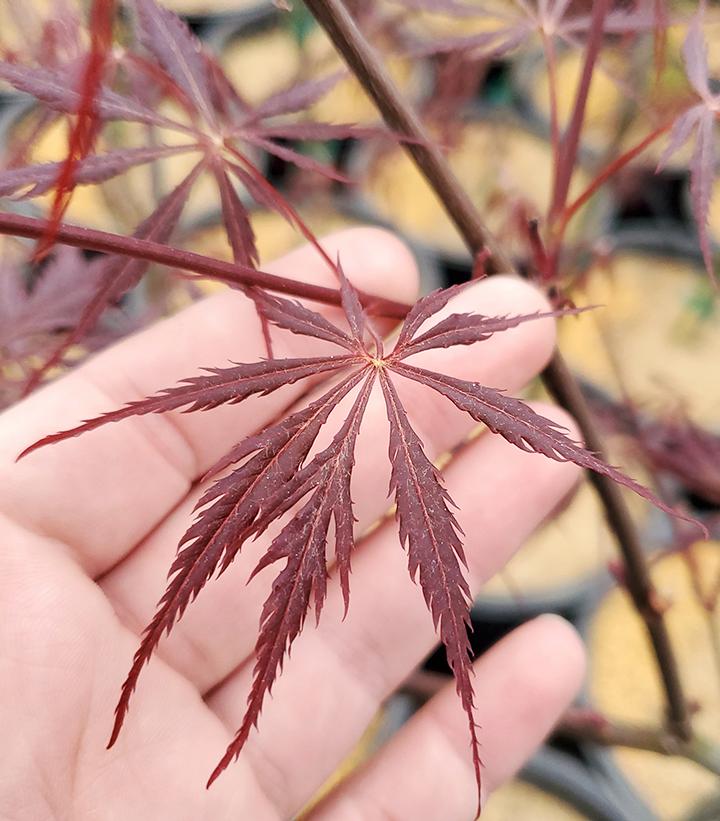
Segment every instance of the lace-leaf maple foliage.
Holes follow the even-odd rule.
[[[312,607],[318,620],[324,603],[329,570],[328,541],[333,534],[335,565],[347,609],[349,602],[350,559],[354,546],[351,488],[355,444],[370,393],[379,383],[389,420],[390,489],[394,496],[400,539],[407,551],[411,577],[419,583],[456,680],[457,691],[467,716],[479,792],[481,776],[468,632],[471,597],[460,530],[443,479],[425,453],[421,439],[411,425],[395,384],[398,376],[426,385],[517,447],[605,474],[669,513],[675,513],[646,488],[599,459],[569,437],[566,430],[502,391],[419,367],[406,361],[421,351],[476,343],[525,322],[576,311],[559,311],[496,318],[457,312],[431,322],[463,285],[434,292],[418,301],[409,311],[392,350],[387,354],[355,292],[337,266],[347,327],[341,328],[302,304],[262,292],[257,296],[269,321],[287,331],[325,341],[342,352],[295,359],[271,359],[224,368],[209,368],[176,386],[34,443],[21,454],[132,416],[181,409],[188,412],[241,402],[252,395],[265,395],[291,383],[320,373],[337,378],[316,401],[234,446],[207,474],[211,477],[232,466],[230,472],[213,482],[198,502],[196,519],[180,542],[166,591],[143,637],[121,691],[110,746],[117,739],[140,674],[164,633],[168,632],[214,574],[226,571],[245,543],[288,512],[290,516],[251,575],[272,564],[283,563],[262,610],[253,679],[244,721],[208,782],[208,786],[241,751],[294,639],[298,636]],[[329,446],[312,455],[311,449],[333,410],[355,390],[355,400]]]
[[[68,116],[84,126],[71,129],[68,158],[61,162],[31,164],[0,169],[0,197],[33,198],[53,191],[55,197],[47,236],[40,246],[47,250],[75,186],[103,184],[136,168],[176,157],[189,157],[192,166],[183,179],[157,203],[151,213],[136,226],[133,238],[169,243],[199,178],[207,173],[214,179],[228,240],[236,265],[254,269],[259,260],[247,202],[236,189],[244,189],[256,204],[279,213],[322,254],[316,239],[290,202],[264,178],[253,157],[259,151],[337,182],[348,183],[349,179],[333,167],[295,149],[286,141],[384,137],[393,137],[384,127],[361,127],[348,123],[322,123],[286,120],[288,116],[303,111],[329,91],[342,74],[292,84],[252,107],[236,90],[217,61],[179,17],[153,0],[132,0],[131,41],[125,48],[94,53],[107,38],[91,37],[91,51],[59,62],[54,52],[35,54],[36,65],[0,59],[0,79],[34,98],[56,117]],[[91,331],[104,311],[138,283],[149,268],[148,260],[131,261],[113,256],[106,260],[102,285],[87,303],[74,328],[33,372],[25,392],[35,389],[50,369],[62,362],[69,349]],[[93,152],[103,127],[113,121],[156,129],[160,144]],[[270,356],[268,327],[258,306]],[[95,1],[105,9],[105,18],[113,9],[105,0]],[[78,112],[91,108],[93,116],[76,116]],[[243,288],[252,298],[257,292],[252,288]],[[92,95],[92,107],[84,97]],[[96,66],[89,75],[87,65]]]

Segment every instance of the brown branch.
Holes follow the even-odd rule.
[[[421,123],[417,115],[404,101],[385,71],[383,65],[356,26],[341,2],[313,0],[306,4],[319,23],[324,27],[352,70],[376,104],[389,128],[409,140],[402,143],[444,204],[448,215],[470,247],[474,255],[486,248],[490,251],[489,272],[511,272],[514,265],[479,217],[473,203],[449,167],[440,149]]]
[[[552,735],[571,740],[589,742],[604,746],[623,747],[653,752],[661,755],[682,757],[693,761],[714,774],[720,775],[720,746],[709,739],[696,735],[689,741],[684,741],[663,727],[632,724],[615,721],[590,708],[584,707],[569,707],[555,728]],[[452,678],[441,673],[417,668],[401,685],[401,689],[423,703],[433,698],[444,688],[452,685]]]
[[[236,263],[230,263],[155,242],[67,224],[60,224],[55,236],[57,243],[100,252],[118,254],[149,261],[187,271],[235,286],[258,286],[270,291],[332,305],[339,305],[341,301],[339,290],[314,285],[264,272]],[[0,234],[35,239],[42,237],[48,229],[47,220],[0,212]],[[360,293],[363,304],[375,313],[389,318],[402,319],[408,312],[409,306],[376,296]]]
[[[659,727],[629,724],[613,721],[593,710],[574,706],[567,711],[555,730],[558,736],[574,740],[587,741],[605,746],[616,746],[644,750],[667,756],[677,756],[691,760],[713,773],[720,776],[720,747],[709,740],[696,735],[687,742]]]
[[[441,153],[389,77],[378,55],[360,32],[341,0],[306,0],[306,5],[319,23],[324,28],[351,69],[378,107],[387,125],[397,133],[413,141],[402,143],[434,190],[461,234],[473,257],[487,249],[490,254],[487,264],[488,273],[514,272],[514,267],[486,226]],[[613,481],[591,472],[590,477],[602,501],[609,524],[616,536],[625,566],[626,583],[636,608],[644,620],[652,643],[666,696],[670,731],[682,739],[689,740],[692,732],[689,713],[679,677],[677,661],[671,645],[663,615],[653,604],[657,600],[639,537],[622,495]],[[588,449],[603,456],[604,448],[582,393],[560,354],[556,353],[542,374],[544,382],[558,403],[575,417]]]

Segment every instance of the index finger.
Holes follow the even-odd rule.
[[[0,417],[0,482],[4,488],[0,509],[24,527],[65,543],[90,575],[100,575],[124,557],[186,494],[190,486],[227,448],[283,411],[303,390],[302,383],[285,388],[275,394],[200,413],[138,417],[38,451],[16,465],[15,458],[25,446],[47,434],[70,427],[128,401],[138,399],[196,373],[200,366],[221,366],[231,359],[251,362],[266,354],[261,330],[252,302],[236,291],[206,299],[105,351],[72,373],[10,409]],[[396,237],[379,229],[361,228],[340,232],[322,241],[329,255],[340,254],[347,276],[365,291],[401,301],[413,300],[417,286],[417,272],[411,253]],[[273,272],[318,284],[333,285],[333,274],[314,250],[306,246],[268,267]],[[273,338],[276,356],[309,354],[313,341],[280,332]],[[327,315],[338,309],[320,307]]]

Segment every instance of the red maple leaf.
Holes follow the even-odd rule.
[[[329,533],[334,531],[337,572],[348,607],[350,560],[354,545],[351,485],[355,444],[369,396],[376,385],[380,385],[390,425],[389,448],[391,479],[401,542],[407,550],[410,574],[419,584],[448,657],[468,722],[479,795],[481,773],[468,635],[470,596],[460,530],[441,476],[424,452],[422,441],[412,426],[395,387],[397,377],[413,380],[439,393],[470,416],[521,449],[561,461],[569,461],[613,478],[669,513],[675,513],[649,491],[572,440],[564,428],[499,390],[421,368],[407,361],[421,351],[477,343],[521,323],[570,311],[495,318],[457,312],[431,323],[434,316],[463,285],[429,294],[409,311],[392,350],[388,354],[338,265],[347,329],[343,329],[299,303],[258,291],[257,297],[268,320],[282,329],[325,341],[340,352],[297,359],[272,359],[224,368],[210,368],[176,386],[34,443],[21,454],[132,416],[174,410],[199,411],[269,393],[298,380],[322,373],[336,378],[322,396],[304,408],[239,443],[211,469],[208,476],[232,468],[207,489],[197,505],[197,518],[183,537],[170,572],[170,582],[143,637],[121,691],[110,746],[116,741],[140,674],[164,633],[169,631],[212,576],[226,571],[245,543],[288,512],[290,516],[253,572],[283,561],[262,611],[253,680],[242,725],[208,781],[209,785],[241,751],[293,641],[301,631],[311,606],[319,619],[326,593]],[[342,399],[355,391],[352,407],[329,445],[314,455],[310,454],[320,430]]]
[[[215,179],[220,197],[222,215],[235,263],[253,268],[259,260],[246,203],[241,199],[236,186],[242,186],[258,204],[278,212],[323,254],[316,239],[291,204],[267,182],[250,157],[248,145],[336,181],[349,182],[339,171],[281,142],[292,140],[323,140],[390,134],[382,128],[361,128],[354,125],[283,121],[281,117],[307,108],[330,89],[340,75],[290,86],[253,107],[243,100],[212,56],[179,17],[152,0],[134,0],[136,36],[140,50],[127,49],[121,56],[110,55],[115,64],[106,74],[123,74],[126,80],[123,92],[107,86],[98,67],[92,90],[92,123],[98,126],[112,120],[143,124],[181,134],[187,142],[174,146],[158,145],[90,154],[88,147],[96,131],[83,136],[82,145],[63,162],[32,165],[0,171],[0,196],[33,197],[55,189],[51,233],[74,186],[103,183],[140,165],[183,154],[201,155],[188,175],[135,230],[134,237],[168,243],[198,177],[207,171]],[[80,92],[66,78],[86,65],[81,59],[72,65],[48,65],[30,66],[0,60],[0,79],[31,95],[53,111],[71,115],[88,107],[89,86]],[[70,346],[88,332],[107,305],[141,280],[150,263],[108,260],[106,288],[96,293],[74,331],[33,374],[26,390],[34,388],[49,369],[60,362]],[[181,107],[180,118],[159,113],[157,103],[167,96]],[[270,355],[267,324],[259,311]],[[138,92],[129,97],[128,88]]]
[[[695,141],[690,162],[691,187],[690,192],[693,213],[697,226],[700,245],[706,270],[715,283],[711,244],[707,223],[714,179],[716,174],[715,125],[720,109],[720,94],[711,92],[707,55],[707,45],[703,31],[704,3],[701,3],[698,13],[692,18],[683,47],[683,57],[687,76],[694,91],[700,99],[699,103],[693,104],[680,114],[674,123],[667,146],[658,164],[658,171],[665,166],[673,154],[683,146],[694,133]]]

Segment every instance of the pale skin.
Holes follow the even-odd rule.
[[[273,574],[266,570],[246,587],[247,576],[273,534],[249,544],[224,577],[210,582],[144,671],[117,745],[106,751],[115,703],[143,627],[152,615],[180,536],[190,523],[200,476],[230,445],[293,407],[305,388],[297,386],[235,406],[206,412],[136,418],[39,451],[16,465],[15,455],[34,440],[192,375],[199,366],[253,360],[264,355],[262,336],[250,302],[235,292],[210,298],[113,347],[0,416],[0,716],[4,753],[0,776],[0,817],[21,821],[52,819],[248,819],[268,821],[291,818],[309,800],[354,745],[382,703],[430,651],[437,639],[420,590],[411,580],[393,521],[387,521],[358,542],[352,566],[350,612],[343,622],[340,589],[334,574],[319,629],[310,618],[242,755],[207,792],[204,784],[241,721],[250,680],[258,617]],[[309,817],[337,821],[420,818],[424,821],[470,819],[477,802],[465,718],[451,685],[427,704],[369,763],[327,797]],[[580,687],[584,662],[581,642],[566,622],[545,616],[518,629],[477,662],[475,680],[486,796],[514,774],[545,737]],[[459,506],[473,592],[500,569],[578,480],[577,468],[517,450],[496,436],[481,435],[443,472],[447,487]],[[530,322],[473,347],[426,352],[417,364],[516,391],[549,359],[555,339],[552,321]],[[348,277],[362,290],[411,302],[418,289],[413,257],[399,241],[383,231],[362,228],[336,234],[324,242],[332,257],[339,252]],[[387,509],[387,424],[380,395],[372,398],[359,442],[354,495],[359,534]],[[473,424],[424,388],[397,382],[411,419],[433,457],[461,441]],[[470,287],[447,308],[489,314],[520,313],[547,309],[543,297],[527,284],[501,276]],[[267,267],[270,271],[330,286],[333,278],[316,253],[306,247]],[[276,356],[301,356],[318,350],[314,342],[279,331],[274,334]],[[569,424],[559,410],[542,406],[542,412]],[[336,309],[320,309],[337,319]]]

